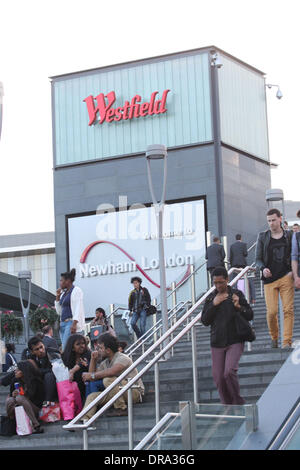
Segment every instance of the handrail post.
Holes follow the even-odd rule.
[[[281,347],[283,346],[284,340],[284,316],[283,307],[280,295],[279,296],[278,308],[279,312],[279,325],[280,331]]]
[[[176,283],[174,282],[173,281],[171,285],[172,293],[172,308],[175,308],[177,302],[176,299]]]
[[[109,309],[110,307],[110,322],[112,327],[115,328],[115,321],[113,311],[114,313],[114,304],[110,304]]]
[[[245,289],[245,296],[248,303],[250,304],[250,290],[248,274],[247,272],[244,277]],[[251,351],[252,349],[251,343],[249,342],[247,342],[247,351]]]
[[[88,433],[87,429],[83,429],[83,450],[88,450]]]
[[[160,420],[160,385],[159,380],[160,382],[159,373],[159,361],[157,361],[154,366],[154,370],[155,390],[155,409],[156,425]],[[158,353],[155,353],[155,357],[157,354]]]
[[[192,342],[192,357],[193,377],[193,389],[194,403],[198,403],[198,379],[197,358],[197,351],[196,330],[196,326],[193,326],[191,330]]]
[[[153,337],[154,343],[157,341],[157,333],[156,329],[157,319],[157,315],[156,313],[152,315],[153,319],[154,333]],[[157,306],[157,299],[155,299],[157,298],[153,299],[153,304],[156,308]]]
[[[195,269],[194,265],[192,265],[190,266],[191,274],[191,298],[192,304],[193,306],[196,302],[196,297],[195,280]]]
[[[133,403],[132,392],[132,388],[129,388],[128,391],[128,404],[127,402],[128,408],[128,434],[129,446],[129,450],[133,450]]]
[[[171,286],[172,292],[172,309],[175,309],[176,305],[176,286],[176,282],[172,282]],[[172,346],[171,350],[171,354],[173,357],[174,353],[174,349]],[[172,318],[171,321],[171,326],[173,326],[174,322],[174,318]],[[171,337],[171,341],[172,341],[174,336],[172,332]]]

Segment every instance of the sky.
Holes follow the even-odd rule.
[[[50,76],[201,47],[214,45],[220,48],[266,73],[267,83],[279,84],[283,94],[281,101],[276,98],[276,89],[267,90],[270,155],[271,162],[279,164],[278,168],[272,171],[272,187],[283,189],[286,200],[300,200],[299,179],[300,164],[298,138],[299,132],[300,86],[298,79],[300,70],[299,51],[299,0],[287,0],[283,3],[276,0],[212,0],[205,2],[201,0],[171,0],[111,0],[107,2],[91,0],[42,0],[0,0],[0,79],[4,84],[4,111],[2,137],[0,144],[0,235],[54,230],[54,218],[53,195]]]

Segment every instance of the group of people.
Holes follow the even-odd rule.
[[[42,335],[37,335],[30,339],[19,363],[15,361],[13,345],[7,345],[6,368],[7,373],[1,380],[2,385],[10,385],[10,392],[6,404],[8,418],[14,419],[15,406],[23,406],[32,423],[34,433],[43,432],[38,417],[42,407],[58,401],[56,380],[52,370],[51,353],[61,354],[61,359],[69,371],[69,381],[77,383],[83,405],[86,407],[132,365],[132,360],[125,352],[127,344],[118,341],[116,332],[109,323],[104,308],[97,308],[90,328],[102,326],[100,336],[91,343],[84,334],[84,320],[83,297],[81,289],[74,285],[75,270],[62,274],[55,304],[57,311],[60,315],[60,333],[62,345],[60,351],[53,335],[53,329],[49,326],[45,327]],[[208,267],[215,290],[207,298],[203,308],[201,320],[204,326],[210,326],[211,332],[212,374],[219,393],[221,403],[242,405],[246,402],[241,395],[237,372],[246,339],[238,325],[243,322],[249,326],[253,316],[252,305],[255,301],[254,293],[250,295],[252,302],[247,301],[243,292],[237,288],[230,287],[228,272],[225,267],[225,251],[220,243],[220,239],[216,237],[213,244],[207,250]],[[259,234],[257,240],[255,265],[260,271],[264,287],[268,325],[271,338],[271,347],[277,348],[279,335],[278,320],[278,298],[281,297],[284,315],[284,342],[281,348],[290,348],[292,344],[294,313],[294,290],[300,288],[300,231],[295,230],[291,231],[284,228],[280,211],[276,209],[270,209],[267,213],[268,230]],[[147,311],[152,301],[147,289],[143,287],[141,278],[135,276],[131,281],[134,287],[129,296],[128,306],[132,314],[131,324],[138,338],[145,334]],[[230,266],[243,269],[247,264],[247,246],[242,241],[241,235],[236,235],[236,241],[230,248]],[[127,393],[123,393],[114,403],[110,416],[121,416],[127,414]],[[84,419],[91,418],[99,408],[119,392],[119,385],[113,388],[93,407],[87,410]],[[144,394],[144,383],[139,379],[132,393],[134,403],[141,402]],[[138,372],[134,368],[127,378],[133,378]],[[296,214],[300,219],[300,211]],[[140,319],[140,327],[136,324]],[[124,381],[121,386],[128,382]]]
[[[228,274],[224,264],[225,254],[224,248],[220,244],[220,240],[216,237],[212,246],[207,249],[208,268],[210,271],[215,290],[207,299],[203,308],[201,320],[204,326],[211,326],[212,375],[219,393],[221,404],[244,404],[245,400],[241,397],[237,373],[239,361],[244,350],[245,340],[242,336],[238,327],[238,318],[242,318],[251,330],[250,322],[253,318],[253,310],[242,292],[229,286]],[[283,349],[291,349],[292,343],[294,316],[294,298],[295,288],[300,289],[300,232],[296,230],[286,230],[283,225],[282,216],[279,210],[274,208],[267,211],[268,230],[259,233],[256,246],[255,264],[261,273],[261,279],[264,285],[267,321],[272,348],[278,348],[279,331],[278,320],[278,301],[280,296],[282,302],[284,319],[283,324]],[[230,248],[230,263],[232,267],[242,268],[246,266],[247,248],[245,244],[241,244],[241,238],[238,234],[236,243]],[[296,216],[300,218],[300,209]],[[212,266],[218,262],[221,266]]]
[[[15,369],[1,378],[0,384],[4,386],[10,386],[9,396],[6,402],[7,415],[11,420],[15,419],[15,406],[23,406],[32,424],[34,434],[43,432],[39,416],[42,408],[51,406],[59,401],[56,384],[56,379],[52,369],[51,359],[61,357],[63,363],[68,369],[70,382],[76,382],[80,393],[82,403],[85,407],[132,364],[132,359],[123,352],[127,346],[126,342],[119,341],[113,331],[102,334],[92,345],[90,350],[88,338],[81,334],[75,333],[70,335],[62,352],[48,343],[48,335],[40,335],[30,338],[22,360],[16,363]],[[122,416],[127,414],[127,392],[114,403],[114,408],[109,414],[113,416]],[[115,387],[100,401],[97,406],[88,411],[86,418],[90,417],[96,412],[97,408],[103,405],[119,391],[119,387]],[[144,394],[143,382],[139,380],[137,386],[133,392],[133,403],[141,402]],[[129,374],[129,378],[133,377],[139,372],[135,369]],[[100,319],[96,316],[95,323]]]

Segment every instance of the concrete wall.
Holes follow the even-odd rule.
[[[67,268],[66,221],[66,215],[71,214],[96,211],[99,204],[109,203],[119,208],[119,196],[127,196],[129,206],[134,203],[148,203],[152,202],[148,186],[145,155],[135,157],[118,159],[87,164],[76,167],[55,168],[54,175],[55,212],[56,244],[57,276]],[[212,144],[203,146],[192,147],[169,151],[168,157],[168,173],[167,200],[177,200],[194,197],[206,196],[208,215],[209,213],[208,230],[215,232],[217,228],[217,204],[216,197],[214,151]],[[157,197],[160,198],[161,190],[161,171],[160,162],[153,162],[153,172]]]
[[[245,241],[249,246],[256,240],[257,232],[266,229],[266,219],[267,205],[265,199],[265,191],[271,187],[271,182],[270,167],[265,163],[235,151],[222,147],[222,154],[223,183],[224,195],[225,234],[227,234],[229,244],[233,242],[236,234],[241,233]]]

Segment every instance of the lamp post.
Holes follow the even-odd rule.
[[[3,101],[4,91],[3,84],[4,83],[0,82],[0,141],[1,139],[2,124],[3,118]]]
[[[30,309],[31,287],[31,283],[32,275],[30,271],[20,271],[18,274],[18,278],[19,292],[22,311],[24,319],[25,333],[25,339],[27,345],[29,337],[28,320],[28,314]],[[22,294],[22,280],[24,280],[29,283],[28,292],[28,300],[27,307],[24,306]]]
[[[161,308],[162,322],[162,329],[163,335],[168,329],[168,317],[167,298],[166,283],[165,260],[164,250],[163,229],[163,218],[165,203],[167,175],[167,148],[163,145],[149,145],[146,151],[147,169],[148,179],[150,191],[155,211],[158,233],[159,255],[160,277]],[[151,170],[151,160],[163,160],[164,165],[163,172],[163,183],[161,200],[158,202],[155,196],[153,185]],[[164,340],[163,347],[167,346],[168,340]]]

